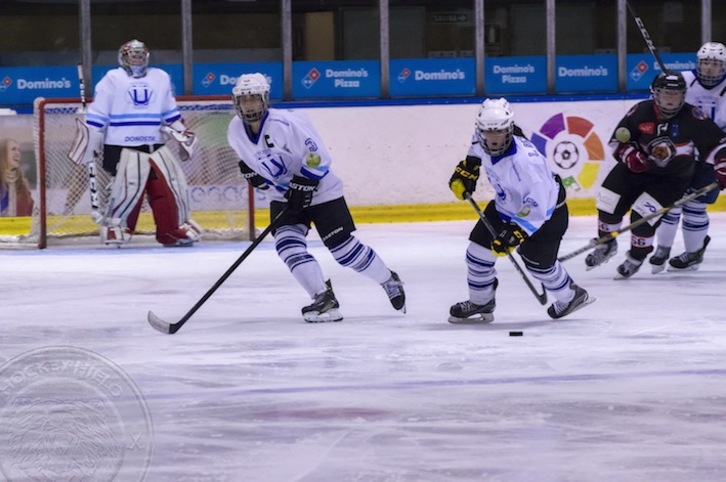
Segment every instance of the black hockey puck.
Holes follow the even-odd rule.
[[[523,332],[521,331],[509,331],[509,336],[513,336],[511,337],[518,336],[523,336]]]

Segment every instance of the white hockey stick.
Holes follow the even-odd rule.
[[[91,216],[95,223],[101,225],[105,217],[100,213],[100,205],[97,184],[97,179],[96,160],[95,157],[92,161],[87,163],[91,209]],[[79,114],[85,114],[87,105],[86,106],[85,85],[82,63],[77,63],[80,91],[81,109]],[[76,119],[78,129],[88,129],[81,120]],[[91,145],[86,148],[92,148]]]

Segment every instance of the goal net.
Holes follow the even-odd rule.
[[[182,164],[189,188],[191,216],[204,230],[203,240],[254,239],[254,195],[239,172],[237,156],[227,143],[227,128],[234,111],[230,98],[226,96],[210,97],[183,96],[176,99],[187,127],[197,135],[199,142],[194,154]],[[76,135],[75,119],[81,117],[79,100],[37,98],[34,104],[34,146],[38,170],[38,201],[32,217],[30,234],[14,241],[21,244],[35,244],[41,249],[59,240],[78,239],[99,236],[98,226],[92,220],[87,166],[79,166],[66,157]],[[98,159],[96,172],[101,214],[105,209],[111,180]],[[136,235],[154,234],[154,225],[148,203],[144,200]],[[173,139],[166,144],[175,152],[182,153],[182,147]]]

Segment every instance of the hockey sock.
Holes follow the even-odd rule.
[[[570,288],[571,278],[567,272],[559,261],[555,261],[555,264],[549,268],[543,269],[527,266],[527,270],[531,273],[534,278],[541,282],[545,289],[558,301],[566,303],[572,300],[575,295],[575,291]]]
[[[336,261],[342,266],[350,268],[380,284],[382,284],[390,278],[391,272],[380,257],[376,253],[373,249],[363,244],[353,236],[350,236],[340,244],[329,248]]]
[[[683,221],[682,226],[685,251],[690,253],[695,252],[702,248],[704,240],[708,232],[710,222],[709,217],[706,211],[706,204],[697,202],[687,202],[683,208]]]
[[[285,262],[289,270],[298,283],[302,286],[312,299],[317,294],[325,290],[326,286],[321,267],[317,261],[307,250],[306,234],[308,229],[303,225],[286,225],[277,229],[274,236],[275,242],[275,247],[279,257]]]
[[[667,212],[661,219],[661,223],[657,229],[657,246],[672,247],[675,239],[681,215],[681,208],[674,208]]]
[[[490,249],[484,247],[471,241],[466,252],[467,278],[469,297],[470,301],[479,305],[484,305],[493,299],[495,295],[494,290],[494,285],[496,277],[495,263],[497,258]]]

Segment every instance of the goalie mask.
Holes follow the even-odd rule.
[[[126,71],[129,76],[136,78],[145,77],[149,59],[149,50],[145,44],[138,40],[134,39],[127,42],[120,47],[118,54],[118,64]]]
[[[504,154],[511,144],[514,125],[514,116],[508,101],[503,98],[494,100],[486,99],[481,106],[475,122],[476,130],[476,134],[480,144],[486,153],[494,156]]]
[[[235,86],[232,91],[233,97],[233,103],[238,115],[243,121],[247,123],[259,121],[263,118],[269,107],[269,101],[270,85],[264,75],[259,73],[241,75],[238,79]]]
[[[718,85],[723,80],[726,73],[726,45],[716,42],[707,42],[697,52],[698,63],[696,72],[699,82],[706,87],[712,87]]]
[[[686,83],[683,75],[679,72],[673,72],[667,71],[659,74],[652,82],[650,90],[658,110],[663,118],[667,119],[676,115],[685,103]]]

